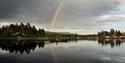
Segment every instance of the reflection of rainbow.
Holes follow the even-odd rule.
[[[53,29],[56,24],[55,24],[57,20],[58,16],[59,13],[63,4],[63,1],[61,0],[59,5],[53,17],[50,27],[50,29]]]
[[[52,30],[54,27],[57,21],[58,15],[60,11],[63,4],[63,1],[61,0],[59,5],[58,8],[57,8],[52,20],[51,24],[49,28],[49,30]],[[57,51],[54,51],[57,49],[53,49],[55,48],[50,47],[51,51],[53,57],[54,63],[58,63],[57,57],[56,53],[57,55]]]

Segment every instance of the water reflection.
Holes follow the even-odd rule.
[[[45,43],[44,45],[44,41],[40,41],[36,40],[38,41],[34,40],[19,40],[21,41],[15,40],[0,40],[0,47],[2,50],[9,51],[11,53],[18,53],[23,54],[25,51],[28,55],[32,50],[33,52],[38,45],[39,49],[40,47],[44,47]]]
[[[4,51],[9,51],[9,53],[18,53],[22,54],[25,53],[29,54],[33,51],[38,47],[39,48],[44,48],[46,42],[45,41],[37,40],[0,40],[0,49],[2,49]],[[124,40],[118,40],[120,39],[114,40],[106,39],[108,40],[98,40],[98,44],[101,44],[102,46],[106,46],[110,45],[111,48],[115,47],[119,47],[123,42],[124,44]],[[59,42],[51,42],[51,41],[48,43],[56,43],[57,46]],[[77,42],[76,40],[75,42]],[[66,41],[65,43],[67,43]]]
[[[124,40],[118,39],[113,40],[109,39],[105,39],[107,40],[98,40],[98,44],[101,44],[103,46],[110,45],[111,48],[117,47],[121,45],[123,42],[124,44]]]
[[[100,40],[96,41],[88,40],[75,41],[63,42],[64,43],[60,42],[45,41],[37,40],[5,40],[0,40],[0,51],[1,53],[1,50],[7,52],[7,51],[11,52],[6,54],[0,53],[0,62],[1,63],[125,63],[125,54],[124,56],[125,51],[125,49],[124,51],[125,46],[119,47],[117,46],[121,46],[125,41],[123,40]],[[109,47],[107,47],[107,45],[113,47],[114,47],[113,49]],[[103,46],[105,47],[101,47],[100,44]],[[114,48],[117,47],[119,48]],[[10,54],[11,53],[13,54]]]
[[[11,53],[18,53],[22,54],[25,53],[30,54],[31,51],[33,51],[38,47],[39,48],[43,48],[45,45],[45,41],[39,40],[0,40],[0,49],[2,49],[4,51],[9,51]],[[48,43],[56,43],[58,45],[59,42],[48,41],[50,42]]]

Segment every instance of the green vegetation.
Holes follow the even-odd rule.
[[[34,27],[36,26],[32,26],[28,23],[24,25],[22,22],[19,26],[16,22],[16,24],[12,24],[4,26],[3,25],[0,29],[0,38],[11,38],[9,37],[14,38],[28,37],[44,37],[45,36],[45,32],[44,29],[38,29],[38,30]]]
[[[121,30],[118,30],[110,29],[110,32],[106,31],[104,31],[98,32],[98,35],[99,39],[112,38],[121,38],[119,37],[123,34],[119,31]]]

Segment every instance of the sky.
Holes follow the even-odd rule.
[[[19,23],[21,22],[28,23],[28,22],[34,25],[38,28],[43,28],[46,30],[48,30],[58,32],[68,32],[80,34],[92,34],[102,30],[108,30],[112,28],[123,31],[125,31],[125,1],[123,0],[0,0],[0,26],[5,25],[7,25],[13,23]],[[50,30],[51,24],[52,26],[52,28]],[[53,22],[55,24],[52,24]]]

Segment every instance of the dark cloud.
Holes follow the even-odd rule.
[[[69,2],[64,5],[62,10],[61,11],[61,18],[59,18],[63,20],[64,19],[70,20],[68,21],[76,20],[76,21],[80,19],[91,17],[95,17],[105,14],[109,13],[109,12],[115,8],[117,7],[115,6],[119,5],[115,2],[117,1],[111,0],[106,1],[104,0],[93,0],[95,1],[89,0],[83,0],[85,1],[81,0],[69,0]]]
[[[73,30],[80,29],[88,31],[86,30],[93,28],[93,30],[98,30],[97,28],[103,29],[100,27],[104,27],[101,25],[105,25],[106,26],[105,22],[110,22],[108,21],[115,20],[120,21],[121,19],[121,17],[114,17],[110,18],[110,20],[106,18],[108,20],[103,20],[105,19],[105,15],[110,15],[111,13],[110,12],[115,10],[115,13],[112,15],[116,14],[119,12],[119,14],[124,13],[124,12],[121,12],[121,4],[124,6],[122,2],[124,2],[121,0],[61,0],[64,2],[61,8],[61,12],[60,10],[59,12],[56,25],[55,28],[60,29],[71,29]],[[59,5],[60,0],[0,0],[0,24],[7,24],[8,21],[8,23],[21,22],[30,22],[31,24],[35,24],[36,27],[43,27],[45,28],[49,26],[51,22],[55,12]],[[124,11],[124,8],[122,10]],[[102,16],[104,17],[99,17]],[[71,24],[68,24],[69,23]]]
[[[56,10],[57,4],[58,6],[58,1],[56,0],[51,1],[53,0],[0,0],[0,19],[12,19],[14,22],[16,18],[16,21],[24,21],[29,22],[40,23],[44,22],[48,21],[47,22],[51,20],[55,10]]]
[[[6,19],[14,17],[18,11],[17,9],[19,8],[19,4],[18,0],[0,0],[0,19]]]

